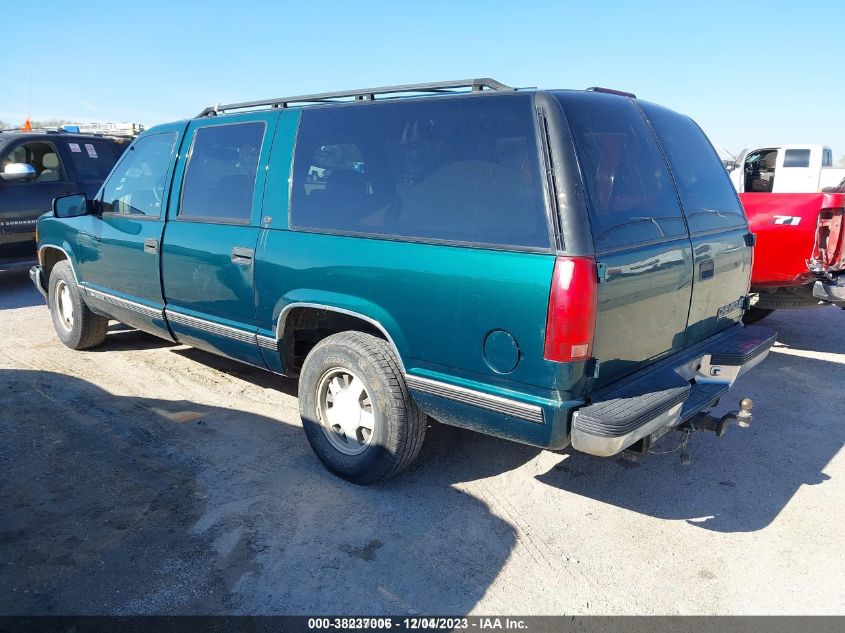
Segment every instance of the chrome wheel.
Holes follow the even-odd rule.
[[[344,368],[336,367],[325,372],[318,383],[316,394],[317,413],[322,430],[333,447],[347,455],[357,455],[363,453],[371,444],[375,428],[375,419],[372,400],[363,382],[352,372]]]
[[[59,317],[58,321],[65,330],[69,332],[72,330],[74,323],[74,315],[73,302],[71,297],[70,290],[64,280],[59,280],[56,285],[55,290],[55,308]]]

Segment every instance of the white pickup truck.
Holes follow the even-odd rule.
[[[736,160],[736,167],[730,174],[731,180],[738,192],[791,193],[816,193],[827,187],[836,186],[845,176],[845,168],[834,168],[832,150],[824,145],[784,145],[742,149]]]

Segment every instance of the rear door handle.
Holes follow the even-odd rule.
[[[234,264],[243,265],[249,265],[252,263],[254,255],[254,249],[243,247],[233,247],[231,255],[231,260]]]
[[[158,254],[158,240],[151,238],[144,238],[144,252],[151,254]]]

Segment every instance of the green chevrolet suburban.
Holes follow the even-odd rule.
[[[739,375],[765,358],[776,336],[771,329],[743,326],[754,242],[736,194],[710,142],[691,119],[617,90],[515,90],[488,78],[320,94],[215,106],[192,119],[151,128],[133,142],[92,200],[81,194],[60,197],[38,224],[39,263],[30,275],[47,300],[59,339],[76,350],[102,344],[109,320],[298,379],[301,417],[310,445],[328,469],[358,484],[376,483],[401,471],[417,456],[428,418],[552,450],[567,446],[599,457],[630,451],[645,453],[667,431],[725,430],[728,423],[749,424],[751,402],[718,419],[709,412]]]

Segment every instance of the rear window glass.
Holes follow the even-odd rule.
[[[197,129],[189,157],[184,180],[181,204],[178,217],[210,221],[248,223],[251,217],[257,169],[265,128],[264,122],[248,122],[250,123],[215,125]]]
[[[652,134],[640,113],[629,100],[615,96],[592,94],[573,94],[559,97],[564,107],[581,164],[591,210],[591,222],[595,246],[598,251],[617,249],[631,244],[675,238],[688,235],[669,171]]]
[[[746,221],[740,204],[722,163],[706,136],[692,119],[653,104],[639,103],[652,125],[669,161],[691,232],[700,232],[745,225]]]
[[[308,109],[303,112],[295,151],[290,226],[354,234],[383,235],[427,240],[527,247],[550,247],[550,241],[529,96],[477,97]]]
[[[107,177],[118,158],[120,153],[111,142],[94,139],[79,139],[77,140],[67,141],[66,153],[71,157],[76,172],[81,180],[102,181]]]
[[[785,151],[784,158],[783,167],[804,168],[809,167],[810,161],[810,149],[788,149]]]

